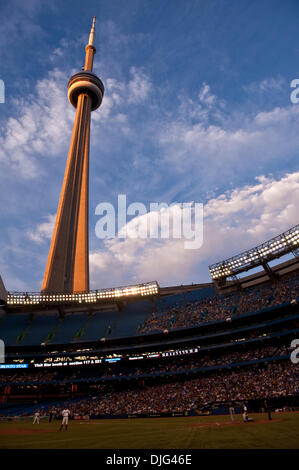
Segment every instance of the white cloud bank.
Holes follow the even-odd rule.
[[[196,172],[202,178],[204,183],[215,183],[221,174],[223,180],[246,174],[263,174],[266,168],[274,169],[283,166],[288,159],[294,160],[299,151],[299,107],[290,103],[284,107],[276,107],[270,111],[253,114],[229,111],[226,103],[212,94],[209,85],[203,84],[196,99],[189,99],[181,97],[181,103],[176,114],[167,119],[161,124],[158,137],[162,150],[164,162],[170,165],[179,172],[189,174]]]
[[[16,117],[10,117],[0,138],[0,161],[3,166],[11,169],[19,173],[25,178],[33,178],[39,175],[40,168],[45,164],[45,159],[49,157],[56,156],[62,151],[66,149],[71,131],[74,118],[74,112],[71,106],[66,106],[67,102],[65,86],[66,76],[60,71],[55,69],[44,79],[37,82],[34,95],[19,99],[14,100],[13,106],[19,111]]]
[[[30,240],[36,243],[40,244],[52,238],[53,231],[56,217],[56,214],[51,215],[51,214],[45,217],[45,221],[37,225],[36,229],[28,232],[27,235]]]
[[[13,100],[13,106],[16,112],[2,127],[0,139],[0,163],[5,167],[18,173],[24,178],[29,179],[37,177],[46,165],[46,158],[66,154],[74,121],[75,110],[67,101],[66,87],[68,74],[55,68],[49,73],[47,77],[37,82],[33,95]],[[129,70],[131,76],[128,83],[122,83],[113,78],[108,78],[105,83],[106,88],[105,97],[100,112],[93,115],[93,121],[98,122],[103,126],[109,119],[111,126],[117,123],[127,133],[127,116],[122,109],[129,103],[134,106],[138,105],[148,98],[152,85],[148,76],[140,69],[133,67]]]
[[[156,280],[162,285],[178,284],[192,282],[201,282],[209,280],[208,265],[252,247],[280,233],[298,223],[299,183],[299,172],[287,174],[280,179],[262,177],[258,178],[256,184],[235,189],[208,201],[204,208],[204,242],[202,248],[196,251],[184,249],[184,240],[167,240],[135,239],[129,238],[122,240],[117,238],[105,241],[105,249],[90,253],[90,263],[92,282],[92,287],[119,285],[137,282]],[[133,222],[128,222],[129,231]]]

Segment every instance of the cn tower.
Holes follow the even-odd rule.
[[[62,187],[49,253],[42,286],[42,293],[81,293],[89,291],[89,264],[88,217],[89,193],[89,156],[91,111],[96,110],[101,104],[104,93],[104,87],[102,81],[92,72],[94,55],[96,51],[94,44],[95,28],[95,18],[94,16],[88,44],[85,49],[86,53],[84,69],[70,78],[68,85],[68,98],[70,102],[76,109],[76,114]]]

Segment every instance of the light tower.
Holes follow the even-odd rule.
[[[76,109],[76,114],[62,187],[56,218],[52,239],[42,286],[42,293],[70,293],[87,292],[89,288],[89,271],[88,212],[89,186],[89,151],[91,111],[97,109],[101,104],[104,93],[104,87],[102,81],[92,72],[94,55],[96,51],[94,46],[95,20],[94,16],[88,44],[85,49],[86,53],[84,69],[70,78],[68,85],[68,98],[70,102]]]

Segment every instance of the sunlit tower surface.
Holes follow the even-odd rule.
[[[89,194],[89,153],[91,112],[97,109],[101,104],[104,93],[104,87],[102,81],[92,72],[94,55],[96,51],[94,44],[95,26],[95,18],[94,16],[88,44],[85,49],[86,53],[84,69],[70,78],[68,85],[68,98],[70,102],[76,109],[76,114],[67,161],[54,229],[46,267],[42,287],[42,293],[70,293],[87,292],[89,288],[89,267],[88,216]]]

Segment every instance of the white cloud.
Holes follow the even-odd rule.
[[[151,90],[152,86],[151,82],[148,76],[141,70],[135,67],[131,67],[130,71],[132,78],[128,84],[128,102],[136,104],[145,101],[148,97]]]
[[[55,222],[56,214],[52,214],[54,215],[49,215],[45,217],[46,220],[37,225],[36,229],[33,231],[29,231],[27,234],[29,239],[36,243],[40,244],[47,240],[51,239],[53,232]]]
[[[253,82],[248,85],[246,85],[243,87],[245,91],[252,94],[261,93],[265,94],[265,93],[269,92],[282,91],[285,86],[285,80],[281,77],[274,78],[272,77],[268,77],[258,82]]]
[[[207,105],[210,106],[214,105],[217,99],[217,97],[213,94],[211,93],[211,89],[209,84],[204,83],[199,93],[199,98],[202,103]]]
[[[280,233],[298,223],[299,177],[299,171],[285,176],[278,180],[263,177],[258,178],[257,184],[236,189],[209,201],[205,207],[205,249],[207,255],[212,255],[215,246],[219,247],[220,257],[228,257],[262,242]]]
[[[137,239],[128,238],[123,241],[117,238],[105,241],[105,248],[101,251],[90,253],[90,263],[93,282],[93,287],[127,284],[131,282],[139,282],[157,280],[162,285],[178,284],[192,282],[201,282],[209,280],[208,265],[239,253],[243,250],[248,249],[286,230],[298,222],[299,178],[299,171],[277,179],[262,177],[258,178],[256,184],[235,189],[208,201],[204,208],[204,242],[202,248],[196,251],[184,249],[184,241],[172,239],[167,240]],[[138,224],[143,225],[150,214],[130,221],[127,225],[129,231]]]
[[[204,183],[215,182],[220,174],[226,178],[247,174],[256,175],[256,167],[263,172],[270,163],[272,169],[281,164],[283,159],[289,158],[294,160],[295,156],[299,151],[299,135],[297,130],[299,126],[299,107],[291,104],[285,107],[277,107],[267,112],[258,112],[252,117],[247,114],[236,114],[228,112],[226,104],[220,101],[211,93],[208,85],[204,84],[200,91],[198,101],[188,99],[181,103],[177,114],[161,123],[158,138],[163,154],[163,161],[173,167],[176,171],[188,173],[197,172],[204,176]]]
[[[101,124],[109,122],[111,124],[117,122],[122,123],[127,122],[128,118],[127,113],[128,104],[133,105],[139,104],[147,100],[152,86],[150,78],[144,73],[144,71],[135,67],[130,68],[131,79],[127,83],[111,77],[105,78],[105,95],[100,110],[100,112],[93,114],[93,120]]]
[[[74,112],[67,102],[65,86],[66,76],[60,71],[56,69],[48,74],[48,77],[37,82],[34,94],[23,99],[15,99],[13,105],[18,111],[17,117],[10,117],[4,129],[3,135],[0,139],[0,158],[1,164],[11,169],[20,173],[23,178],[33,178],[39,175],[41,166],[40,161],[48,157],[57,156],[62,150],[66,150],[74,118]]]
[[[0,137],[0,163],[10,169],[18,172],[27,179],[38,177],[44,166],[43,160],[49,157],[58,156],[62,151],[66,154],[74,121],[75,109],[67,102],[66,84],[69,75],[55,68],[49,73],[47,77],[37,82],[34,92],[29,96],[22,99],[15,99],[12,104],[17,111],[14,116],[10,117],[3,127],[3,131]],[[108,78],[105,82],[106,92],[100,112],[92,114],[94,123],[100,122],[101,126],[109,123],[110,127],[117,124],[126,135],[129,131],[127,108],[128,103],[134,106],[145,101],[148,97],[151,87],[151,81],[144,72],[136,67],[130,68],[131,78],[127,83],[120,82],[114,78]],[[53,54],[63,54],[62,48],[55,50]]]

